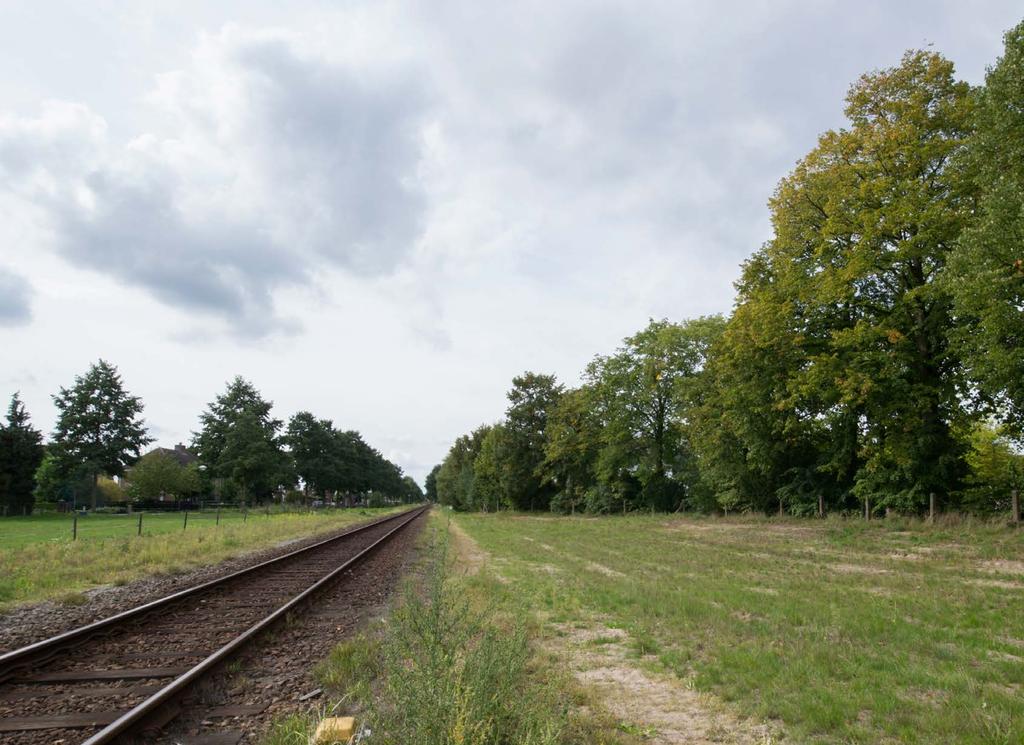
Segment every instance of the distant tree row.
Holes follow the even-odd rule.
[[[582,386],[567,391],[550,376],[527,374],[514,379],[506,419],[459,438],[428,484],[440,501],[461,509],[646,510],[747,510],[807,514],[835,510],[923,512],[934,495],[942,508],[987,512],[1006,509],[1012,491],[1024,483],[1024,203],[1024,28],[1023,23],[1005,35],[1005,51],[977,90],[956,79],[952,64],[936,52],[908,52],[897,67],[863,75],[846,95],[847,127],[821,135],[817,145],[779,185],[770,201],[774,236],[743,265],[732,315],[674,323],[654,321],[609,357],[599,356],[585,369]]]
[[[200,429],[193,434],[192,449],[157,449],[139,458],[144,448],[152,442],[142,418],[143,402],[128,393],[116,368],[102,360],[52,398],[59,412],[50,443],[44,445],[41,433],[33,428],[17,393],[12,398],[5,424],[0,424],[0,503],[4,514],[23,514],[37,500],[97,505],[107,492],[120,493],[122,488],[111,479],[118,476],[128,486],[124,496],[133,500],[185,499],[201,495],[244,504],[276,498],[300,485],[302,499],[335,498],[344,500],[371,495],[386,501],[418,502],[424,497],[418,484],[363,440],[358,432],[336,430],[331,421],[301,411],[293,416],[286,427],[271,415],[272,406],[251,383],[237,376],[200,416]]]

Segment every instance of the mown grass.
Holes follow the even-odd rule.
[[[183,530],[183,515],[146,514],[143,519],[143,536],[137,536],[137,517],[92,515],[79,521],[79,540],[71,541],[70,518],[33,517],[0,519],[0,612],[18,604],[56,598],[72,603],[80,602],[82,591],[101,585],[122,584],[153,573],[174,573],[284,541],[340,528],[387,513],[385,509],[354,509],[306,513],[263,514],[252,512],[246,521],[239,512],[223,512],[219,526],[212,514],[190,515],[187,529]]]
[[[615,730],[615,723],[602,717],[595,706],[580,716],[581,705],[591,703],[533,642],[536,621],[514,600],[504,594],[493,576],[483,574],[472,577],[453,575],[447,557],[446,525],[435,515],[426,534],[426,559],[405,588],[386,620],[339,644],[315,670],[317,679],[327,692],[326,700],[312,711],[298,713],[275,722],[263,745],[305,744],[321,715],[355,715],[372,733],[371,741],[382,745],[631,745],[639,740]]]
[[[458,515],[455,521],[493,557],[508,582],[501,590],[558,624],[599,617],[608,626],[626,629],[638,655],[656,655],[660,666],[727,701],[739,714],[779,722],[788,741],[820,743],[1021,743],[1024,735],[1024,536],[1001,525],[962,523],[932,526],[912,521],[881,522],[671,518],[663,516],[596,518]]]

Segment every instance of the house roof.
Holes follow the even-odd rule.
[[[152,449],[148,454],[159,453],[174,459],[182,466],[187,466],[199,460],[197,455],[188,450],[184,445],[179,443],[173,448],[164,448],[160,447]]]

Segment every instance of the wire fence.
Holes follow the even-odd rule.
[[[62,513],[50,512],[11,516],[0,522],[0,547],[40,540],[76,540],[102,538],[126,538],[136,536],[164,535],[177,532],[245,525],[279,516],[326,516],[366,510],[366,505],[351,507],[286,505],[241,507],[222,505],[208,505],[201,508],[176,511],[151,510],[124,512],[101,512],[77,511]]]

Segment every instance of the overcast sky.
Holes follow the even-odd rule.
[[[1020,2],[512,2],[309,3],[297,2],[0,2],[0,397],[19,389],[37,426],[49,432],[56,414],[49,396],[102,356],[118,366],[130,391],[143,397],[150,431],[163,446],[187,440],[201,410],[236,373],[253,380],[283,419],[305,408],[363,436],[420,481],[457,435],[502,415],[511,377],[524,370],[551,372],[573,385],[585,364],[654,317],[676,319],[730,310],[739,262],[770,236],[766,201],[777,182],[828,128],[842,126],[843,93],[862,72],[896,64],[904,50],[931,44],[954,61],[962,78],[977,84],[1000,52],[1002,32],[1023,19]]]

